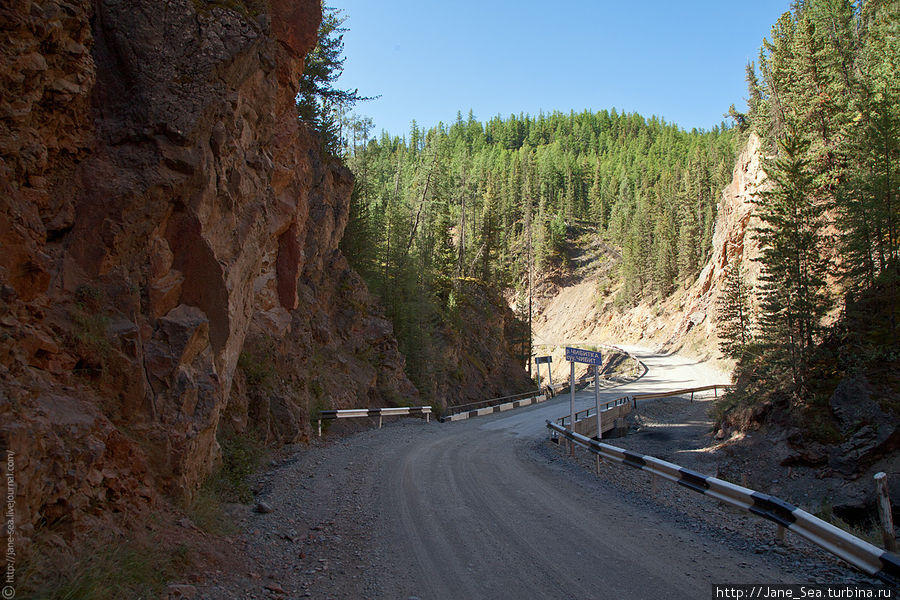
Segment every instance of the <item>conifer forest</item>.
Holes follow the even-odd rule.
[[[693,281],[709,256],[719,193],[730,180],[736,155],[751,132],[761,136],[769,188],[758,200],[757,214],[764,225],[753,232],[761,243],[762,280],[753,290],[742,281],[743,265],[734,264],[718,309],[722,352],[739,362],[738,374],[758,371],[762,363],[768,376],[749,378],[757,384],[774,380],[794,394],[802,395],[813,355],[835,325],[835,316],[876,291],[878,340],[867,338],[865,357],[897,346],[898,183],[900,176],[900,3],[893,0],[814,0],[798,2],[775,23],[756,60],[747,65],[747,111],[731,108],[721,124],[709,130],[686,130],[657,117],[607,110],[493,117],[484,122],[460,111],[452,122],[425,129],[413,121],[405,135],[374,134],[370,120],[348,111],[361,97],[355,89],[334,101],[327,93],[306,99],[332,153],[342,156],[356,177],[349,226],[341,247],[387,308],[414,378],[419,363],[429,355],[430,332],[457,322],[461,282],[474,282],[496,294],[515,291],[521,308],[529,273],[563,259],[567,233],[573,224],[586,224],[621,254],[614,275],[617,307],[660,300]],[[325,14],[320,59],[339,70],[343,14],[333,9]]]

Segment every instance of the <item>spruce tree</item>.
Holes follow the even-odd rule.
[[[717,320],[717,332],[720,340],[719,347],[723,354],[731,358],[740,359],[752,339],[753,323],[751,316],[751,289],[746,283],[746,273],[740,258],[736,258],[728,266],[722,294],[718,299],[716,304]]]
[[[818,337],[821,320],[829,306],[825,286],[826,261],[823,257],[822,206],[812,194],[814,189],[813,177],[806,154],[809,145],[794,131],[789,131],[785,139],[779,142],[781,154],[765,167],[775,187],[761,195],[758,215],[765,224],[757,232],[761,247],[763,316],[761,320],[765,342],[775,349],[777,354],[787,361],[796,389],[801,387],[810,352]]]

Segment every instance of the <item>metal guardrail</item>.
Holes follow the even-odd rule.
[[[447,408],[448,414],[445,416],[452,416],[459,413],[468,412],[474,410],[508,402],[541,395],[541,390],[532,390],[523,393],[480,401],[461,405],[452,406]]]
[[[530,398],[532,404],[544,400],[548,397],[554,397],[559,391],[570,388],[569,381],[564,382],[546,386],[541,390],[535,390],[513,395],[489,399],[468,404],[452,406],[447,408],[447,414],[440,420],[445,421],[452,421],[455,416],[479,411],[488,408],[494,408]],[[576,390],[580,390],[589,385],[591,381],[586,376],[576,380]],[[521,403],[522,407],[529,403]]]
[[[379,428],[382,428],[383,416],[425,415],[427,423],[429,421],[432,410],[430,406],[421,406],[419,407],[400,407],[378,408],[354,409],[326,410],[320,411],[318,419],[318,434],[321,438],[322,432],[322,420],[346,418],[379,417]]]
[[[626,396],[604,403],[606,404],[601,404],[601,413],[609,410],[615,407],[628,403],[632,401],[630,396]],[[575,413],[575,421],[577,422],[596,415],[596,405]],[[566,415],[557,419],[556,423],[564,427],[569,423],[570,415]]]
[[[646,400],[667,397],[684,395],[690,392],[691,396],[692,401],[694,392],[713,390],[716,392],[716,398],[719,389],[728,389],[734,386],[733,385],[725,384],[716,384],[711,385],[657,393],[637,394],[632,396],[635,408],[637,400]]]
[[[576,444],[603,458],[648,472],[776,523],[779,527],[792,531],[865,572],[895,586],[900,582],[900,556],[877,547],[779,498],[693,471],[654,457],[638,454],[585,437],[548,420],[546,427]]]

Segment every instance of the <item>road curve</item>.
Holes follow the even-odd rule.
[[[198,600],[229,598],[418,598],[422,600],[492,598],[596,598],[637,599],[710,598],[712,583],[747,583],[810,582],[815,568],[742,541],[739,530],[702,526],[672,507],[679,502],[712,502],[698,495],[676,493],[677,486],[660,485],[661,499],[621,487],[615,480],[625,467],[604,464],[600,477],[566,456],[561,449],[547,442],[545,422],[569,413],[569,397],[564,394],[543,404],[448,424],[405,419],[347,436],[326,436],[326,445],[293,450],[272,463],[272,469],[257,476],[254,487],[273,512],[255,513],[250,506],[234,506],[232,516],[243,533],[233,542],[240,568],[208,573]],[[722,382],[722,376],[688,359],[633,349],[649,369],[639,381],[600,392],[606,401],[625,395]],[[594,405],[592,388],[577,395],[576,410]]]
[[[706,553],[702,565],[688,532],[665,522],[651,507],[630,505],[597,482],[593,474],[567,467],[568,462],[557,449],[558,460],[536,460],[541,440],[547,437],[545,422],[569,412],[569,397],[565,394],[547,403],[496,415],[444,425],[428,439],[405,448],[382,466],[382,476],[385,483],[378,498],[386,550],[404,570],[395,576],[403,584],[392,591],[397,597],[444,598],[709,598],[711,582],[784,581],[783,574],[760,558],[737,555],[722,544]],[[638,381],[600,393],[606,400],[628,395],[723,382],[720,375],[680,356],[660,356],[634,348],[648,367],[648,373]],[[594,405],[592,387],[576,395],[576,411]]]

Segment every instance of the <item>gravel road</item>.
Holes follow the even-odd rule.
[[[569,398],[562,396],[543,404],[457,423],[440,424],[408,419],[331,441],[320,447],[286,449],[270,470],[257,476],[258,498],[269,504],[273,511],[262,515],[246,505],[230,507],[242,533],[234,539],[235,552],[244,554],[246,568],[227,573],[206,573],[199,598],[567,598],[709,598],[712,583],[841,583],[868,580],[792,536],[784,546],[772,542],[774,526],[740,514],[678,486],[661,484],[656,494],[650,492],[647,474],[606,463],[596,475],[591,458],[582,453],[572,459],[548,441],[545,422],[569,412]],[[637,382],[601,391],[602,398],[721,382],[723,376],[681,357],[641,354],[649,372]],[[593,390],[589,388],[577,396],[576,410],[593,405]]]

